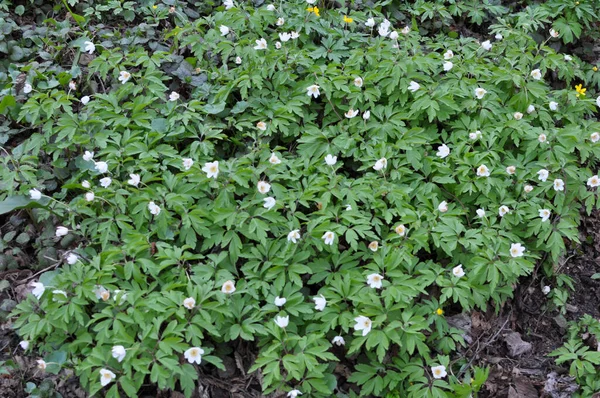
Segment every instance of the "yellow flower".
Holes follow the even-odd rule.
[[[594,72],[598,71],[598,69],[595,65],[592,69]]]
[[[344,15],[343,20],[346,23],[351,23],[353,22],[353,18],[347,17],[349,16]]]
[[[581,95],[585,96],[587,94],[585,94],[587,89],[586,88],[582,88],[582,84],[580,84],[575,86],[575,89],[577,93],[577,96]]]
[[[443,310],[440,308],[439,307],[436,311],[436,314],[441,316],[442,314],[443,316]]]
[[[152,7],[153,9],[157,9],[157,5],[153,5]]]
[[[319,8],[315,6],[313,7],[309,7],[306,9],[308,12],[313,13],[318,17],[320,16],[319,12],[320,12]]]

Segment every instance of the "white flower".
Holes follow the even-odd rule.
[[[345,208],[346,211],[350,211],[352,210],[352,206],[349,204],[347,204]]]
[[[542,222],[544,222],[548,220],[551,214],[551,211],[547,209],[540,209],[539,212],[539,217],[543,218],[542,219]]]
[[[107,162],[99,161],[101,162],[95,162],[95,169],[100,173],[106,173],[108,170],[108,166]]]
[[[297,39],[299,37],[299,33],[295,31],[291,31],[290,34],[291,34],[291,38],[293,39]]]
[[[122,362],[126,355],[126,351],[124,346],[120,345],[117,345],[112,347],[112,357],[116,359],[117,359],[118,362]]]
[[[448,211],[448,205],[446,201],[442,201],[438,206],[438,210],[443,213]]]
[[[78,260],[78,256],[76,254],[72,253],[70,253],[67,257],[66,259],[67,263],[71,265],[75,264]]]
[[[551,287],[546,285],[542,289],[542,293],[545,295],[549,294],[551,290]]]
[[[444,145],[439,146],[436,155],[437,156],[443,159],[443,158],[447,157],[450,153],[450,149],[446,144],[442,144]]]
[[[279,159],[279,157],[273,153],[271,153],[271,157],[269,159],[269,163],[274,164],[279,164],[281,163],[281,159]]]
[[[559,36],[559,32],[558,32],[551,28],[549,31],[551,37],[556,38]]]
[[[161,208],[152,201],[150,201],[148,205],[148,208],[151,214],[153,215],[157,215],[160,213],[161,209]]]
[[[380,36],[384,37],[388,36],[390,32],[389,31],[389,27],[385,25],[381,24],[380,25],[378,29],[378,32]]]
[[[452,270],[452,274],[457,277],[460,278],[464,276],[465,274],[462,264],[459,264],[459,265],[453,268]]]
[[[130,178],[127,182],[128,182],[129,185],[135,186],[137,187],[141,181],[140,176],[139,174],[129,174]]]
[[[437,366],[435,366],[431,367],[431,371],[435,379],[439,379],[443,378],[447,376],[447,374],[445,366],[441,365]]]
[[[530,75],[533,79],[538,80],[539,80],[543,77],[542,76],[540,69],[535,69],[531,71]]]
[[[25,83],[23,87],[23,92],[26,94],[30,93],[33,89],[32,85],[28,83]]]
[[[180,94],[174,91],[172,91],[169,96],[169,101],[173,102],[177,101],[180,97]]]
[[[83,105],[87,105],[89,103],[90,99],[90,97],[88,96],[83,96],[80,100],[80,101]]]
[[[533,190],[533,186],[529,185],[525,185],[524,187],[524,191],[525,193],[529,193]]]
[[[222,286],[222,287],[221,291],[226,294],[231,294],[235,292],[236,290],[234,282],[230,280],[227,280]]]
[[[345,341],[343,337],[341,336],[335,336],[332,340],[332,344],[339,346],[343,346],[345,345]]]
[[[564,191],[564,183],[562,179],[555,179],[553,183],[553,188],[554,186],[555,191]]]
[[[595,132],[591,134],[590,137],[591,142],[594,143],[598,142],[600,139],[600,133],[596,132]]]
[[[112,381],[118,376],[114,374],[114,373],[107,369],[100,369],[100,383],[103,387],[108,384]]]
[[[278,296],[277,296],[274,301],[274,304],[279,307],[283,306],[287,301],[287,299],[286,298],[282,298]]]
[[[228,10],[234,7],[234,5],[233,0],[224,0],[223,2],[223,6],[224,4],[226,10]]]
[[[69,89],[75,91],[77,87],[75,81],[70,81],[69,84]]]
[[[490,176],[490,172],[487,166],[483,165],[480,165],[477,169],[477,176],[488,177]]]
[[[113,298],[115,301],[119,300],[118,304],[120,305],[124,303],[127,297],[127,294],[125,293],[119,294],[124,291],[117,289],[115,290],[114,291]]]
[[[285,19],[281,17],[277,19],[276,24],[277,26],[281,26],[285,23]]]
[[[87,161],[91,161],[93,160],[94,152],[86,151],[85,151],[83,156],[83,160]]]
[[[220,31],[222,36],[225,36],[229,34],[230,30],[227,26],[223,25],[222,24],[219,28]]]
[[[110,297],[110,291],[109,291],[105,288],[102,286],[97,286],[94,288],[94,292],[97,299],[102,299],[100,300],[107,301]]]
[[[549,104],[549,106],[550,110],[555,111],[558,109],[558,103],[554,101],[551,101]]]
[[[264,38],[260,38],[262,39],[256,40],[255,39],[256,45],[254,48],[254,49],[259,50],[263,50],[267,49],[267,43],[265,39]]]
[[[479,87],[474,90],[474,93],[477,99],[482,99],[487,92],[488,91],[480,87]]]
[[[279,37],[282,42],[286,42],[290,40],[291,36],[291,34],[286,32],[281,32],[280,34],[279,32]]]
[[[481,218],[485,217],[485,210],[480,208],[476,210],[476,214]]]
[[[547,141],[547,136],[545,134],[541,133],[538,137],[538,141],[541,143],[543,143]]]
[[[523,114],[520,112],[515,112],[513,115],[514,119],[517,120],[521,120],[523,118]]]
[[[323,311],[326,306],[327,302],[323,295],[319,295],[321,296],[313,297],[313,301],[315,302],[315,310],[322,311]]]
[[[185,170],[188,170],[193,166],[194,162],[191,158],[183,158],[182,161],[183,166]]]
[[[516,170],[516,167],[514,166],[509,166],[506,168],[506,172],[510,175],[511,175],[515,174]]]
[[[301,239],[301,236],[298,229],[295,229],[288,233],[287,238],[288,242],[297,243],[297,240]]]
[[[410,28],[409,26],[405,26],[405,27],[401,29],[401,33],[405,35],[406,35],[410,32]]]
[[[599,108],[600,106],[600,95],[598,98],[597,96],[596,103]]]
[[[120,71],[118,80],[123,84],[130,80],[131,76],[131,75],[129,72],[125,71]]]
[[[257,188],[259,192],[259,193],[264,194],[268,193],[270,191],[271,187],[272,186],[268,183],[264,181],[259,181],[257,184]]]
[[[29,341],[24,341],[26,340],[22,341],[19,344],[22,349],[27,350],[29,347]]]
[[[378,289],[382,288],[382,282],[384,278],[380,274],[374,273],[373,274],[369,274],[367,277],[367,283],[371,288]]]
[[[234,62],[239,65],[243,62],[242,61],[241,57],[238,56],[236,57]]]
[[[378,249],[379,243],[377,241],[373,241],[369,243],[368,247],[371,251],[376,252]]]
[[[318,0],[306,0],[307,3],[312,5],[313,4]]]
[[[503,205],[499,207],[499,216],[502,217],[510,212],[510,210],[507,206]]]
[[[188,360],[188,362],[192,364],[195,363],[200,364],[201,362],[201,357],[204,353],[203,349],[199,347],[194,347],[190,348],[184,352],[184,358]]]
[[[279,41],[276,41],[275,44],[276,49],[281,49],[282,45]]]
[[[356,323],[354,326],[354,330],[358,331],[362,331],[362,336],[366,336],[371,330],[372,326],[372,321],[367,317],[363,316],[359,316],[353,319]]]
[[[356,87],[361,88],[363,85],[363,79],[360,77],[356,77],[353,82]]]
[[[409,83],[408,90],[414,93],[415,92],[420,89],[420,85],[416,82],[412,81]]]
[[[37,367],[42,370],[45,370],[47,365],[46,366],[46,362],[42,359],[38,359],[37,361],[36,359],[37,365]]]
[[[510,253],[513,258],[519,257],[523,256],[525,249],[520,243],[512,243],[510,249]]]
[[[326,231],[322,237],[322,240],[323,238],[325,244],[329,245],[333,245],[335,237],[335,234],[331,231]]]
[[[42,195],[42,193],[38,190],[34,188],[29,191],[30,197],[33,200],[37,200],[41,199]]]
[[[389,38],[393,40],[397,40],[399,36],[397,32],[396,31],[392,31],[389,35]]]
[[[538,179],[543,182],[545,182],[549,176],[549,174],[548,170],[544,169],[542,169],[537,172],[538,176]]]
[[[286,328],[289,324],[289,316],[281,317],[283,316],[276,316],[275,320],[274,320],[278,327],[279,326],[281,328]]]
[[[308,87],[307,88],[307,95],[310,96],[308,97],[313,96],[313,98],[318,98],[320,94],[319,88],[321,87],[315,84]]]
[[[447,50],[443,55],[443,56],[445,60],[449,60],[453,58],[454,56],[454,54],[452,50]]]
[[[351,119],[349,118],[354,118],[359,112],[359,110],[354,110],[351,108],[345,113],[345,117]]]
[[[266,131],[267,127],[265,122],[261,121],[259,121],[256,125],[257,128],[262,131]]]
[[[399,225],[395,227],[395,231],[398,235],[402,237],[405,236],[406,232],[406,227],[402,224]]]
[[[365,121],[370,119],[370,111],[368,110],[364,112],[362,116]]]
[[[375,22],[374,18],[367,18],[369,19],[365,22],[365,26],[367,27],[371,27],[370,28],[374,27],[375,23]]]
[[[387,160],[386,158],[382,158],[378,160],[377,160],[374,166],[373,167],[374,170],[378,171],[386,168],[387,166]]]
[[[69,231],[66,227],[62,226],[60,226],[56,228],[56,237],[60,237],[65,236],[67,235]]]
[[[492,46],[491,42],[488,40],[485,41],[480,44],[483,49],[488,51],[491,50]]]
[[[264,202],[263,207],[267,209],[268,210],[272,209],[276,204],[276,202],[275,198],[271,197],[267,197],[263,199]]]
[[[592,188],[600,186],[600,180],[598,176],[596,175],[594,175],[587,180],[587,185]]]
[[[45,286],[40,282],[33,282],[30,284],[33,288],[33,289],[31,293],[39,300],[45,291]]]
[[[527,109],[527,113],[530,114],[534,112],[535,111],[535,107],[533,105],[529,105]]]
[[[195,307],[196,303],[195,299],[192,297],[188,297],[183,300],[183,306],[188,309],[191,310]]]
[[[564,60],[567,61],[571,61],[572,59],[573,58],[569,55],[564,55]]]
[[[219,165],[218,161],[213,161],[215,162],[208,162],[203,166],[202,171],[206,173],[207,174],[207,178],[214,178],[216,179],[219,173]]]
[[[325,163],[330,166],[334,166],[336,164],[337,160],[337,156],[334,156],[330,154],[327,154],[325,157]]]
[[[499,33],[498,32],[495,36],[495,39],[498,40],[502,40],[503,38],[503,36]]]
[[[88,52],[88,54],[93,54],[96,48],[93,42],[89,41],[85,41],[84,44],[84,51]]]
[[[295,389],[288,392],[287,397],[290,398],[297,398],[298,395],[302,395],[302,394],[299,390]]]
[[[101,179],[100,180],[100,184],[103,188],[107,188],[111,185],[112,181],[113,180],[109,177],[105,177]]]
[[[473,140],[480,138],[482,136],[482,132],[478,130],[469,134],[469,138]]]
[[[266,8],[267,10],[272,12],[276,10],[275,6],[273,4],[269,4]]]
[[[453,63],[449,61],[447,61],[443,63],[443,70],[447,72],[448,71],[450,71],[453,67]]]

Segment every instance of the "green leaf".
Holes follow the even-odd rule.
[[[20,195],[18,196],[11,196],[7,197],[4,201],[0,202],[0,215],[8,213],[18,209],[29,208],[46,208],[48,203],[50,202],[50,199],[46,197],[43,197],[39,200],[32,200],[25,196]]]

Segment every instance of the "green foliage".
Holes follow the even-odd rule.
[[[600,353],[597,346],[600,339],[600,321],[586,314],[579,321],[570,323],[568,339],[564,346],[552,352],[548,355],[556,357],[556,363],[560,365],[564,363],[570,364],[569,373],[576,378],[577,383],[581,386],[581,389],[575,397],[586,397],[591,396],[598,391],[600,384],[597,374],[600,367]],[[596,345],[590,347],[590,343]]]
[[[352,368],[349,381],[359,386],[362,395],[416,397],[467,397],[478,392],[487,377],[487,370],[470,367],[465,358],[451,358],[464,343],[460,331],[450,327],[443,313],[498,306],[510,297],[519,278],[532,272],[537,261],[556,263],[570,242],[578,242],[579,213],[599,207],[594,177],[600,148],[592,134],[600,130],[592,93],[597,83],[590,65],[554,51],[548,31],[554,18],[540,6],[513,13],[496,3],[419,2],[413,7],[377,2],[373,7],[337,8],[321,5],[318,15],[300,0],[270,9],[237,2],[232,9],[208,2],[197,12],[187,3],[114,2],[64,2],[53,7],[73,19],[48,16],[43,25],[54,38],[47,40],[34,30],[21,60],[3,61],[3,92],[14,98],[1,104],[12,137],[27,132],[2,159],[3,209],[30,208],[36,223],[57,221],[69,234],[56,233],[61,245],[77,256],[55,273],[43,275],[44,292],[21,302],[14,313],[17,332],[43,355],[49,373],[71,366],[91,395],[135,397],[143,384],[182,391],[189,397],[202,374],[221,368],[235,345],[250,341],[258,355],[250,371],[261,371],[264,393],[296,389],[313,397],[331,397],[337,386],[335,363],[346,360]],[[442,33],[456,17],[478,25],[497,17],[483,44],[472,37]],[[125,33],[93,23],[144,21]],[[387,14],[397,38],[383,37],[377,32]],[[26,198],[34,187],[46,195],[34,202]],[[202,349],[200,364],[189,360],[193,348]],[[574,84],[589,88],[586,96],[575,91]],[[47,53],[31,59],[38,46]],[[257,49],[259,40],[266,39],[267,49]],[[218,175],[212,175],[213,162],[218,160]],[[318,84],[319,94],[307,95]],[[88,55],[88,40],[96,45]],[[371,17],[377,26],[364,26]]]

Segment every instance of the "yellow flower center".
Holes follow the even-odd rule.
[[[369,320],[365,320],[363,323],[363,326],[367,328],[370,326],[370,322]]]
[[[217,170],[217,166],[214,165],[210,167],[209,170],[213,173],[215,173]]]
[[[190,352],[190,356],[197,356],[198,354],[198,350],[196,349],[192,349]]]
[[[434,373],[436,376],[440,376],[441,375],[441,371],[440,369],[436,369],[435,368]]]
[[[111,294],[107,291],[103,291],[102,293],[101,291],[101,297],[103,301],[105,301],[109,299],[110,295]]]
[[[436,312],[438,314],[436,315],[441,315],[443,314],[443,310],[440,308],[438,308]]]

